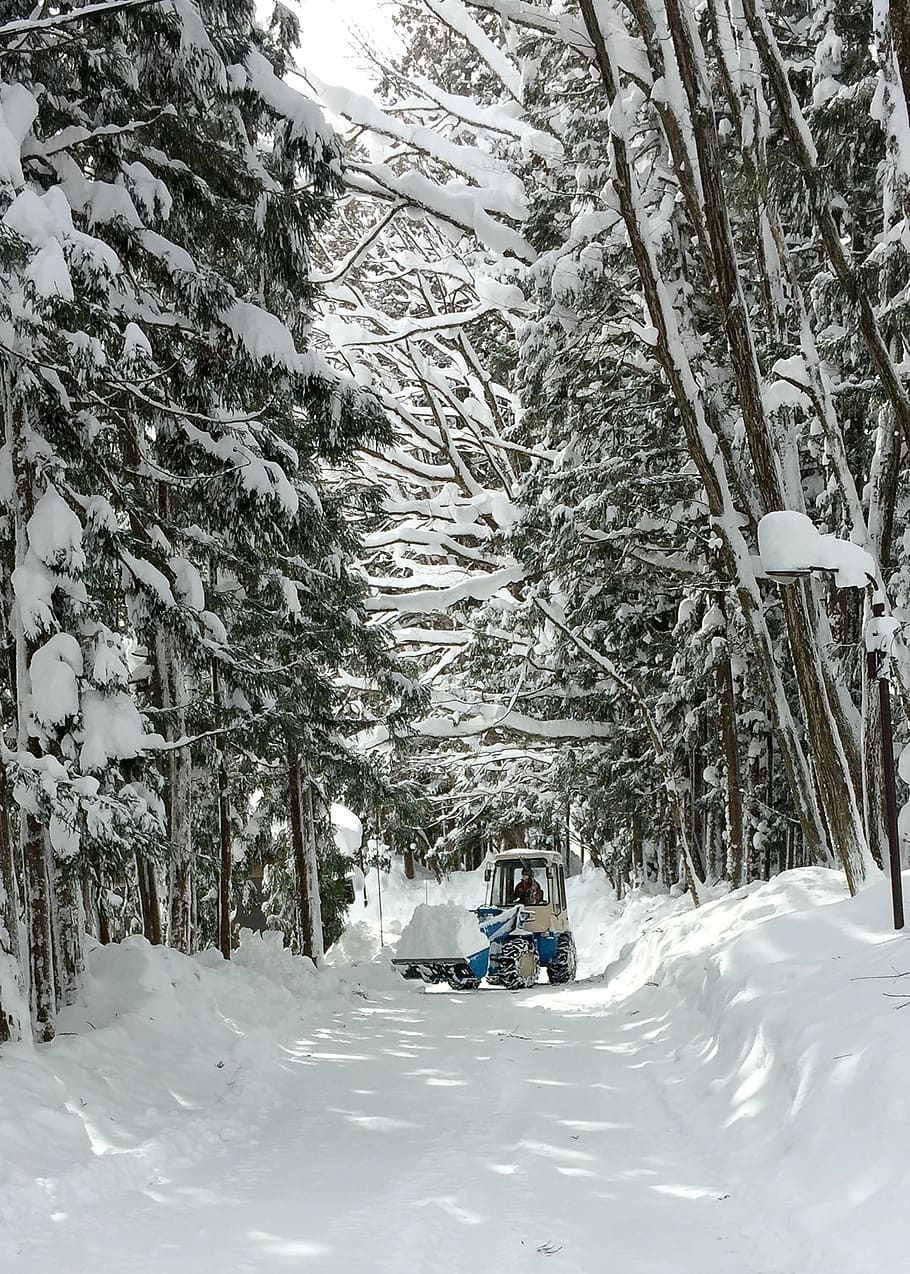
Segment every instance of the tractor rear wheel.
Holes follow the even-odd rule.
[[[547,975],[550,983],[556,984],[567,983],[574,980],[577,967],[577,955],[574,940],[571,934],[565,933],[558,936],[555,956],[547,966]]]
[[[510,990],[526,989],[536,985],[540,969],[539,956],[536,945],[514,936],[503,942],[497,961],[496,983]]]

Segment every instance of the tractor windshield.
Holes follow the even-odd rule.
[[[545,859],[532,856],[499,863],[492,898],[493,904],[503,907],[513,906],[518,903],[528,906],[546,905],[549,901],[549,888]]]

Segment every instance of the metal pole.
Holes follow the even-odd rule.
[[[376,863],[377,873],[377,885],[378,907],[380,938],[381,948],[384,944],[383,915],[382,900],[381,869],[381,852],[377,845],[377,859]]]
[[[867,652],[869,676],[878,682],[886,822],[889,847],[889,869],[891,886],[894,928],[900,931],[904,926],[904,913],[897,815],[890,688],[890,683],[887,673],[887,657],[885,651],[877,649]],[[873,602],[872,615],[876,618],[884,616],[886,607],[880,602]]]

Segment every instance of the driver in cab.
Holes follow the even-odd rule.
[[[533,906],[541,904],[543,900],[543,892],[539,884],[535,879],[531,867],[524,867],[521,878],[514,887],[513,896],[515,901],[525,906]]]

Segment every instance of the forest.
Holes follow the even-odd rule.
[[[895,0],[403,0],[394,14],[401,47],[389,55],[363,39],[373,94],[323,80],[293,10],[280,3],[265,18],[248,0],[119,0],[30,6],[0,3],[0,647],[0,1041],[54,1039],[58,1013],[80,996],[87,943],[139,935],[188,955],[213,946],[230,960],[241,927],[280,929],[290,949],[319,961],[343,930],[353,876],[400,861],[407,875],[477,868],[490,851],[526,844],[596,865],[619,898],[645,884],[702,898],[798,867],[836,867],[851,894],[879,878],[897,844],[906,865],[910,810],[890,811],[888,780],[910,781],[910,661],[901,635],[910,616],[910,348],[910,3]],[[759,523],[786,511],[827,545],[853,545],[873,567],[857,579],[824,552],[787,582],[762,559]],[[356,812],[364,831],[352,861],[332,826],[338,807]]]

